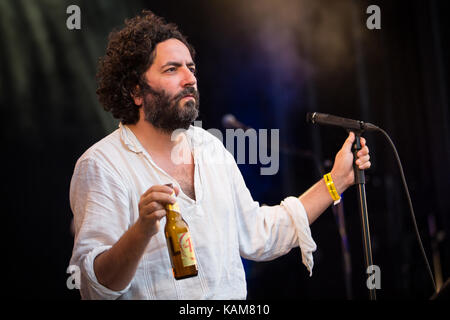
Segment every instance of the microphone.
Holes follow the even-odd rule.
[[[307,113],[306,120],[308,123],[333,126],[351,130],[364,131],[372,131],[379,130],[378,127],[370,123],[366,123],[362,121],[345,118],[340,117],[316,112],[312,113]]]
[[[226,115],[222,117],[222,124],[224,128],[229,129],[243,129],[245,132],[247,129],[251,129],[252,128],[244,124],[237,120],[235,116],[231,114],[226,114]]]

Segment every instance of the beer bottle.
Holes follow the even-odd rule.
[[[166,217],[165,234],[174,277],[178,280],[187,278],[197,276],[198,272],[194,250],[189,231],[188,225],[182,217],[178,203],[172,204],[167,204],[165,207],[167,213]],[[175,192],[173,192],[171,196],[175,196]],[[171,187],[172,187],[172,184],[166,184]]]

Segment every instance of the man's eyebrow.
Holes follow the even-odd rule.
[[[182,67],[181,66],[183,65],[181,63],[173,61],[170,61],[166,63],[160,68],[162,69],[168,66]],[[189,67],[194,66],[195,68],[195,63],[193,62],[189,62],[185,64]]]

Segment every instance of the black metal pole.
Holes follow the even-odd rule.
[[[367,208],[365,186],[365,176],[364,171],[359,169],[354,161],[353,165],[355,176],[355,182],[358,186],[357,191],[358,201],[358,205],[360,213],[362,229],[363,243],[364,247],[365,265],[367,271],[369,267],[373,265],[371,245],[369,225]],[[356,154],[361,148],[360,138],[361,132],[355,132],[355,141],[352,148],[353,154],[355,160],[357,158]],[[376,300],[376,288],[369,288],[369,296],[370,300]]]

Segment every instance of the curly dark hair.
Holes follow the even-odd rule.
[[[148,87],[145,81],[144,74],[152,64],[155,57],[155,49],[157,44],[171,38],[178,39],[186,45],[194,60],[195,54],[194,48],[187,41],[186,37],[180,32],[175,24],[168,23],[161,17],[157,16],[149,10],[143,10],[141,15],[125,20],[125,27],[120,30],[115,30],[110,33],[105,56],[101,57],[99,61],[97,76],[98,87],[96,92],[105,110],[110,112],[124,124],[135,124],[139,119],[139,107],[135,104],[132,96],[142,96],[143,90],[137,93],[136,86],[143,89]]]

